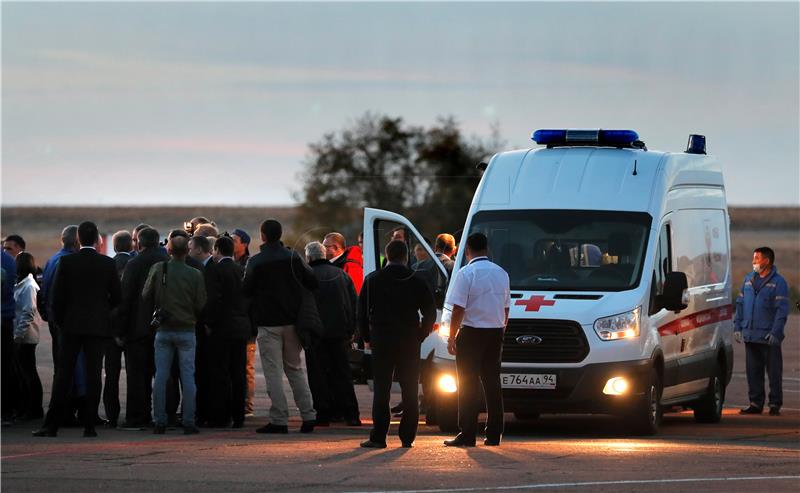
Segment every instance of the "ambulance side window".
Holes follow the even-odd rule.
[[[656,295],[662,294],[664,281],[668,273],[672,272],[672,261],[671,228],[669,222],[662,226],[658,241],[656,261],[654,265],[653,279],[652,281],[650,301],[650,314],[656,313],[654,300]]]

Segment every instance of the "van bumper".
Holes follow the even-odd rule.
[[[631,361],[589,364],[578,368],[548,367],[529,368],[506,366],[502,367],[502,373],[527,374],[555,374],[557,379],[556,388],[551,390],[503,388],[504,407],[506,412],[533,413],[582,413],[605,414],[625,414],[630,412],[642,403],[648,386],[653,364],[651,359]],[[625,377],[628,381],[631,388],[623,395],[605,395],[603,390],[608,380],[614,377]],[[455,361],[434,357],[433,366],[437,375],[448,373],[455,376]]]

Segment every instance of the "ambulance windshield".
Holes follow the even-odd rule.
[[[633,212],[570,210],[502,210],[478,212],[473,218],[469,233],[482,232],[489,238],[490,258],[506,270],[509,275],[512,290],[569,291],[620,291],[635,288],[639,283],[646,252],[648,234],[652,218],[648,213]]]

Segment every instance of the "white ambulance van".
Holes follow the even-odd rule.
[[[537,130],[532,138],[541,147],[497,154],[489,161],[473,199],[461,237],[480,231],[488,236],[491,259],[509,272],[512,303],[502,354],[502,381],[505,410],[522,419],[535,419],[541,413],[598,413],[625,416],[633,433],[656,434],[664,407],[691,407],[698,422],[719,422],[733,364],[729,221],[722,170],[716,159],[706,154],[704,136],[692,135],[685,153],[651,152],[632,130]],[[451,307],[444,304],[438,329],[423,343],[424,379],[428,411],[445,431],[457,428],[455,358],[446,351]],[[400,224],[421,244],[424,236],[404,217],[387,211],[364,209],[364,273],[379,269],[384,226]],[[445,269],[426,246],[440,277],[446,279]],[[455,260],[455,271],[466,263],[462,247]]]

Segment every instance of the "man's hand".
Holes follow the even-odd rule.
[[[456,341],[454,337],[449,337],[448,340],[448,350],[449,354],[454,355],[456,355]]]
[[[114,337],[114,341],[117,346],[120,347],[124,347],[125,342],[124,338],[120,337]]]
[[[743,340],[741,331],[736,331],[733,333],[735,341],[738,343],[742,343]]]
[[[780,339],[772,334],[768,334],[765,339],[767,339],[766,340],[770,346],[779,346],[781,343]]]

